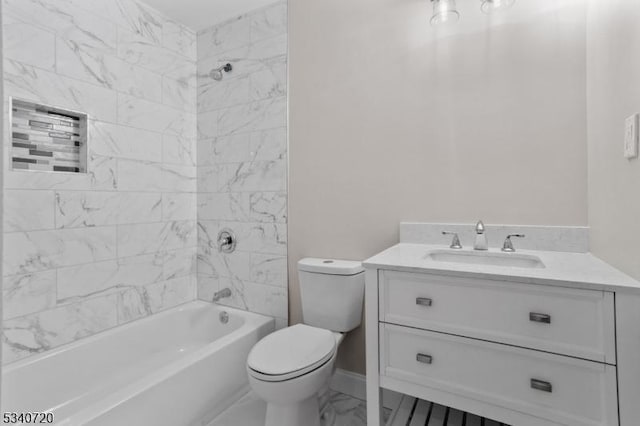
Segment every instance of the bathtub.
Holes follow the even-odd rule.
[[[53,412],[56,425],[90,425],[94,426],[147,425],[160,426],[205,425],[249,389],[245,363],[249,352],[256,341],[274,330],[274,320],[268,317],[199,301],[195,301],[150,317],[131,323],[33,357],[10,364],[3,369],[2,384],[2,412]],[[228,313],[229,320],[225,325],[219,316],[223,311]]]

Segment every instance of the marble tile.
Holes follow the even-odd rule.
[[[161,163],[154,163],[143,161],[123,159],[118,159],[118,189],[126,191],[162,191],[163,187],[162,183],[163,171]]]
[[[4,190],[4,232],[28,231],[54,229],[54,222],[55,196],[53,191],[27,190]]]
[[[188,59],[172,50],[163,47],[155,43],[150,41],[141,35],[124,31],[118,32],[118,56],[131,64],[137,65],[167,77],[188,82],[196,78],[196,66],[194,61]]]
[[[197,168],[197,188],[200,193],[223,191],[225,185],[226,167],[223,165],[214,165],[212,166],[202,166]]]
[[[189,220],[195,221],[197,213],[197,197],[195,193],[166,193],[162,195],[162,221]]]
[[[118,124],[121,124],[147,130],[159,132],[168,132],[179,135],[182,134],[190,134],[195,131],[196,127],[195,114],[190,113],[161,104],[122,94],[118,94]]]
[[[12,96],[17,98],[39,102],[50,105],[87,113],[93,118],[111,122],[115,122],[117,105],[116,93],[105,88],[71,79],[46,71],[7,59],[4,63],[5,89],[5,96]]]
[[[250,280],[253,282],[268,285],[286,288],[288,284],[287,256],[267,255],[256,253],[251,253],[250,265],[251,275]]]
[[[135,0],[116,0],[110,2],[106,1],[108,17],[122,27],[128,29],[133,33],[150,41],[159,44],[163,39],[164,21],[161,15],[156,11],[142,2]]]
[[[287,163],[283,160],[260,162],[259,161],[240,163],[233,166],[227,177],[226,188],[231,191],[285,191],[287,186],[287,178],[286,174],[287,168]]]
[[[118,297],[118,323],[121,324],[171,308],[187,302],[194,299],[196,289],[195,284],[195,280],[192,276],[188,276],[170,280],[164,281],[146,286],[128,289],[122,292]]]
[[[25,22],[52,30],[59,36],[66,39],[75,40],[97,50],[108,52],[115,52],[117,41],[117,28],[115,24],[99,16],[76,7],[75,5],[68,1],[18,0],[4,0],[4,7],[3,14],[11,15]]]
[[[181,54],[193,61],[197,60],[197,38],[195,32],[181,24],[174,21],[165,20],[163,24],[162,35],[162,46]]]
[[[52,270],[42,272],[23,275],[17,275],[4,277],[3,282],[2,295],[3,299],[3,319],[5,320],[53,308],[56,302],[56,270]]]
[[[197,243],[197,232],[195,221],[173,221],[164,223],[153,223],[130,225],[124,225],[118,226],[117,248],[119,256],[134,256],[144,254],[154,253],[162,251],[195,247]]]
[[[197,163],[197,145],[195,135],[184,135],[164,134],[162,137],[162,152],[163,162],[166,164],[176,164],[188,166],[195,166]]]
[[[120,192],[120,206],[118,210],[118,224],[132,224],[148,222],[156,222],[162,220],[162,197],[160,193],[146,192],[139,193],[135,192]]]
[[[287,251],[287,229],[286,224],[262,223],[255,223],[250,225],[246,239],[246,245],[252,252],[257,253],[273,254],[286,255]]]
[[[251,391],[240,398],[208,424],[206,426],[263,426],[266,414],[266,403],[257,396],[254,392]],[[330,391],[329,402],[329,406],[334,416],[329,416],[321,420],[321,426],[366,426],[366,402],[338,392]],[[384,409],[384,418],[388,419],[390,415],[390,410]]]
[[[238,308],[265,315],[274,316],[285,318],[288,316],[288,304],[287,289],[282,287],[268,286],[239,280],[235,278],[219,277],[219,288],[230,288],[232,292],[232,297],[220,300],[218,303],[222,305]]]
[[[274,223],[286,223],[287,219],[287,194],[284,192],[258,192],[249,194],[249,217],[251,221]]]
[[[128,63],[112,54],[106,54],[95,50],[90,47],[79,44],[73,40],[58,38],[56,44],[56,68],[58,73],[70,77],[95,84],[133,96],[143,98],[151,101],[160,102],[162,98],[161,82],[163,78],[158,74],[143,68]]]
[[[116,236],[115,227],[102,227],[98,228],[68,229],[59,230],[23,232],[4,234],[5,247],[11,247],[11,250],[5,250],[3,274],[10,275],[23,274],[56,268],[98,261],[115,258]]]
[[[200,139],[198,143],[198,161],[199,165],[208,165],[226,163],[239,163],[252,160],[249,149],[250,145],[251,134],[247,133],[220,137],[213,139]]]
[[[249,144],[250,157],[252,161],[269,161],[286,159],[287,145],[287,131],[286,127],[279,127],[281,128],[272,129],[256,132],[250,134],[250,146]]]
[[[218,121],[219,111],[217,110],[202,113],[198,113],[197,118],[197,137],[201,139],[210,138],[208,139],[214,138],[218,136]]]
[[[213,297],[215,292],[219,291],[219,279],[217,276],[203,275],[197,275],[197,296],[198,300],[211,301]]]
[[[209,77],[208,72],[198,77],[197,97],[198,111],[203,112],[225,108],[236,105],[246,103],[252,100],[253,87],[251,87],[251,79],[247,76],[234,77],[225,75],[224,79],[219,82]],[[212,69],[220,66],[223,64],[216,63],[211,66]]]
[[[77,301],[84,298],[94,297],[106,293],[111,293],[127,287],[145,285],[161,281],[163,277],[163,257],[152,254],[102,262],[98,262],[72,267],[58,269],[57,301],[58,305]]]
[[[251,20],[244,16],[238,17],[221,23],[198,33],[197,37],[198,55],[198,59],[212,57],[217,55],[222,52],[230,50],[250,43],[251,39]]]
[[[115,192],[90,192],[64,191],[55,193],[55,218],[56,228],[75,228],[114,225],[118,223],[118,217],[121,204],[119,194]]]
[[[3,39],[4,57],[19,62],[36,67],[51,71],[55,70],[55,37],[54,33],[28,24],[14,18],[9,14],[3,15]]]
[[[234,133],[246,132],[250,132],[286,126],[286,98],[282,97],[263,100],[218,111],[218,119],[217,130],[219,135],[226,135]]]
[[[88,159],[89,165],[88,174],[56,173],[15,171],[7,170],[5,174],[5,188],[18,189],[41,190],[51,189],[70,190],[117,190],[116,163],[114,158],[89,155]]]
[[[172,79],[174,78],[162,77],[162,103],[178,109],[190,112],[195,114],[196,110],[197,89],[195,85],[189,83],[189,81]]]
[[[45,351],[113,327],[117,325],[116,296],[112,295],[105,297],[95,298],[30,315],[5,321],[3,325],[3,362],[11,362],[27,356]]]
[[[287,92],[287,66],[285,61],[281,63],[277,63],[263,70],[254,73],[250,75],[251,87],[250,95],[252,100],[258,100],[268,98],[285,96]]]
[[[174,164],[165,164],[162,166],[161,179],[162,188],[164,191],[177,192],[191,192],[195,193],[197,190],[197,168],[194,166],[186,166]]]
[[[267,7],[252,13],[250,17],[251,23],[251,41],[255,42],[279,35],[287,33],[287,2],[280,2],[280,3]]]
[[[247,281],[251,278],[250,261],[250,253],[238,251],[230,254],[220,253],[216,247],[211,248],[203,247],[198,247],[197,264],[197,270],[200,275],[204,275],[213,276],[219,278],[223,277],[228,278],[232,278],[241,281]]]
[[[131,127],[91,120],[88,127],[88,135],[91,141],[89,148],[92,154],[103,156],[159,162],[162,162],[162,135],[153,131],[139,129]]]
[[[196,273],[197,259],[197,250],[196,246],[191,248],[170,251],[163,253],[163,278],[167,280],[189,275],[193,275]]]
[[[224,193],[201,193],[198,197],[198,216],[199,220],[215,220],[238,221],[245,221],[249,219],[249,194],[245,193],[239,193],[228,192]]]

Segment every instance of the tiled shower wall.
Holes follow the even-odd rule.
[[[198,33],[198,264],[198,298],[209,301],[215,292],[226,287],[232,289],[233,296],[221,303],[277,317],[279,327],[286,324],[288,315],[286,250],[287,174],[286,90],[287,60],[287,2],[280,2],[219,24]],[[217,246],[217,234],[221,228],[231,228],[236,234],[238,243],[236,252],[227,255],[219,253]],[[216,81],[209,76],[211,70],[228,62],[232,63],[234,71],[224,74],[223,81]]]
[[[196,214],[196,41],[194,32],[131,0],[4,0],[4,73],[5,95],[89,113],[88,174],[10,171],[5,151],[4,178],[5,224],[3,361],[9,363],[196,298],[195,262],[197,241]],[[8,151],[11,139],[5,136],[4,149]]]

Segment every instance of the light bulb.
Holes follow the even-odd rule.
[[[457,22],[459,19],[459,13],[456,8],[455,0],[431,0],[433,4],[433,13],[432,17],[430,21],[432,25],[452,24]]]
[[[515,0],[482,0],[481,11],[486,14],[489,14],[507,9],[511,7],[515,2]]]

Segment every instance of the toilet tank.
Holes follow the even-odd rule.
[[[343,260],[310,258],[306,258],[298,261],[298,269],[302,306],[303,322],[308,325],[339,332],[346,332],[357,328],[361,323],[364,298],[364,269],[360,262]]]

